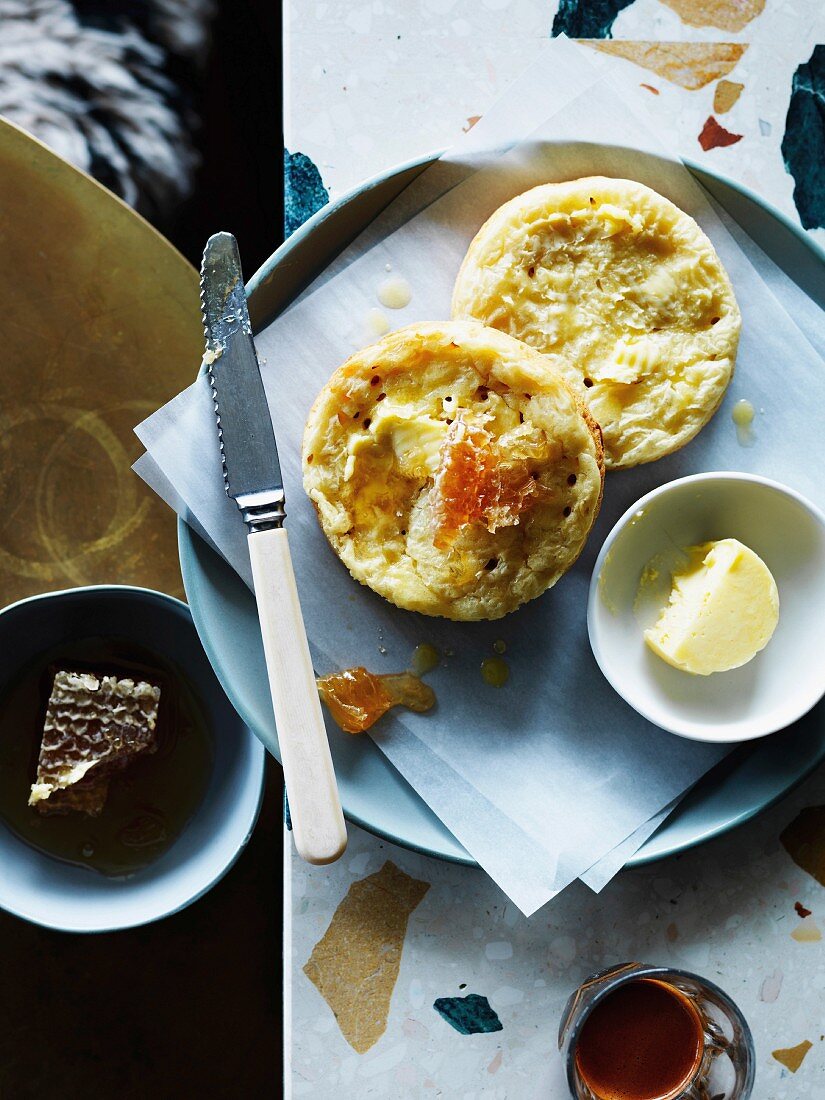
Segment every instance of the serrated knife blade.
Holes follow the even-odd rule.
[[[226,493],[237,502],[247,528],[247,541],[269,685],[297,852],[308,862],[322,864],[337,860],[346,848],[347,836],[294,574],[284,520],[284,493],[275,439],[251,331],[237,242],[230,233],[217,233],[206,243],[201,272],[201,300],[206,343],[205,361],[209,368]]]
[[[216,416],[226,492],[238,505],[249,527],[283,521],[284,494],[278,452],[251,330],[237,240],[232,234],[221,232],[210,237],[204,251],[201,272],[201,303],[206,345],[205,361],[208,367]]]

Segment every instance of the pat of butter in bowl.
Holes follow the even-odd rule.
[[[697,675],[708,675],[737,668],[747,663],[767,645],[778,623],[779,599],[776,584],[768,568],[758,555],[736,539],[729,538],[688,548],[685,552],[688,562],[673,572],[670,598],[655,624],[644,632],[645,641],[651,650],[673,667]],[[642,586],[647,581],[643,573]]]

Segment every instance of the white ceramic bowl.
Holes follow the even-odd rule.
[[[767,479],[743,473],[704,473],[667,483],[642,498],[620,518],[607,538],[596,561],[589,591],[588,628],[593,653],[607,680],[633,708],[664,730],[692,739],[713,742],[738,742],[757,738],[787,727],[811,709],[825,693],[825,515],[795,491]],[[650,559],[700,542],[733,537],[753,549],[765,562],[776,580],[780,601],[779,624],[764,651],[739,669],[700,677],[672,668],[649,650],[643,639],[643,629],[652,622],[669,593],[669,578],[663,570],[663,590],[637,607],[636,600],[641,573]]]
[[[188,609],[183,602],[150,590],[117,586],[104,586],[51,593],[21,601],[0,611],[0,690],[37,654],[73,637],[107,636],[129,640],[164,656],[181,670],[197,695],[211,726],[214,759],[212,773],[200,805],[173,844],[154,863],[128,878],[108,878],[92,870],[60,861],[29,847],[0,820],[0,908],[42,926],[73,932],[109,931],[145,924],[180,910],[202,895],[223,876],[243,849],[257,819],[263,790],[265,750],[230,706],[202,650]]]

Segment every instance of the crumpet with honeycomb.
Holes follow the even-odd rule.
[[[729,278],[708,238],[692,218],[652,189],[630,180],[591,177],[539,186],[507,202],[489,218],[470,245],[455,284],[452,311],[455,319],[475,319],[526,342],[543,353],[560,353],[569,365],[566,376],[602,428],[607,468],[623,468],[655,460],[682,447],[696,435],[718,408],[733,372],[741,319]]]
[[[356,353],[333,374],[309,413],[303,444],[303,480],[328,540],[354,578],[401,608],[457,620],[497,619],[544,592],[567,571],[579,555],[600,507],[604,471],[601,432],[566,381],[557,356],[546,356],[507,335],[471,321],[422,324],[407,327]]]

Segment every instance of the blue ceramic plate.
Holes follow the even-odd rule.
[[[781,797],[825,758],[825,723],[821,706],[790,731],[737,751],[698,784],[669,819],[630,862],[641,864],[692,847],[745,821]],[[179,523],[179,545],[184,584],[196,627],[222,686],[244,720],[276,757],[279,753],[254,599],[236,573],[185,524]],[[373,179],[320,210],[275,253],[249,283],[250,314],[257,329],[285,308],[380,211],[435,158],[426,156]],[[332,737],[333,753],[346,817],[370,831],[406,847],[449,860],[474,865],[471,857],[368,738]],[[825,255],[797,226],[762,200],[733,183],[689,163],[690,171],[782,269],[823,306]]]

